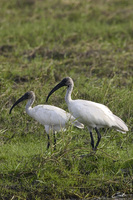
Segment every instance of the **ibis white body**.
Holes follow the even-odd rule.
[[[89,131],[96,127],[99,129],[100,128],[105,128],[107,127],[112,128],[110,127],[115,128],[120,131],[123,132],[129,131],[125,123],[118,117],[111,112],[110,109],[102,104],[96,103],[91,101],[79,100],[69,100],[71,101],[67,101],[68,107],[69,110],[78,121],[82,123],[88,127]]]
[[[62,109],[58,107],[47,105],[39,105],[32,108],[31,106],[27,106],[26,104],[26,113],[37,121],[41,124],[45,126],[46,133],[49,134],[50,131],[58,131],[65,130],[66,124],[69,122],[75,126],[79,128],[83,128],[83,124],[79,123],[71,114]]]
[[[109,108],[102,104],[96,103],[91,101],[83,100],[73,100],[71,99],[71,95],[73,88],[74,84],[72,79],[70,77],[66,77],[68,78],[65,78],[51,90],[48,96],[46,101],[48,101],[48,99],[52,93],[56,91],[58,89],[64,86],[67,86],[67,91],[65,96],[65,100],[68,106],[68,108],[71,114],[80,122],[87,126],[90,133],[91,138],[91,142],[92,148],[96,150],[101,138],[101,136],[99,132],[99,128],[104,128],[108,127],[110,128],[114,128],[119,131],[124,132],[128,131],[128,128],[124,122],[118,117],[111,112]],[[98,140],[95,147],[94,146],[94,141],[92,133],[92,131],[93,127],[96,131],[98,136]]]

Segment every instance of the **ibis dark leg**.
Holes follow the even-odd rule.
[[[56,141],[55,132],[53,132],[54,138],[54,151],[56,148]]]
[[[91,143],[92,149],[94,149],[94,141],[93,136],[91,131],[90,131]]]
[[[47,149],[49,149],[50,143],[50,138],[48,133],[47,136],[48,138]]]
[[[98,139],[96,145],[95,146],[95,150],[96,150],[98,146],[101,139],[101,135],[97,128],[95,126],[95,128],[97,135]]]

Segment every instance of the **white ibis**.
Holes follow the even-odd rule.
[[[66,77],[68,78],[65,78],[51,90],[47,97],[46,102],[47,102],[50,95],[60,88],[64,86],[67,86],[67,91],[65,96],[65,100],[68,106],[68,108],[70,112],[77,120],[87,126],[90,133],[92,150],[93,149],[96,150],[98,146],[101,139],[101,135],[99,131],[99,128],[104,128],[108,127],[111,128],[111,127],[116,129],[117,131],[124,132],[128,131],[128,128],[124,122],[118,117],[111,112],[109,108],[102,104],[96,103],[91,101],[83,100],[73,100],[71,99],[71,95],[74,85],[73,81],[70,77]],[[96,145],[94,147],[94,141],[92,133],[92,129],[95,128],[98,138]]]
[[[28,100],[27,104],[26,105],[26,113],[37,121],[41,124],[44,125],[48,138],[48,140],[47,149],[48,149],[50,144],[49,139],[49,132],[52,131],[54,135],[54,147],[56,144],[55,132],[57,131],[57,132],[65,129],[65,125],[70,121],[73,125],[79,128],[84,128],[84,125],[77,121],[71,114],[60,108],[54,106],[46,105],[38,105],[32,108],[32,104],[33,104],[35,99],[35,95],[33,91],[28,91],[30,92],[26,92],[22,97],[17,100],[11,108],[9,112],[11,114],[12,109],[18,104],[24,100]]]

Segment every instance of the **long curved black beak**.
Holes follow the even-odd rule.
[[[18,104],[23,101],[27,99],[27,97],[28,96],[24,95],[22,97],[17,100],[11,108],[9,112],[10,115],[12,110],[17,104]]]
[[[52,94],[53,93],[60,88],[67,85],[64,83],[66,82],[62,81],[54,87],[49,93],[46,99],[46,103],[47,102],[49,98]]]

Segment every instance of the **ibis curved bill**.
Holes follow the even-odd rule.
[[[67,88],[67,91],[65,96],[65,100],[68,106],[68,108],[71,114],[80,122],[87,126],[90,133],[92,149],[96,150],[98,146],[101,139],[101,135],[99,131],[100,128],[104,128],[108,127],[111,128],[115,128],[117,131],[124,132],[128,131],[128,128],[126,124],[118,117],[111,112],[109,108],[102,104],[96,103],[91,101],[83,100],[73,100],[71,99],[71,95],[74,85],[73,81],[70,77],[66,77],[58,84],[51,90],[47,97],[46,102],[47,102],[50,95],[60,88],[64,86],[68,87]],[[95,128],[98,138],[96,145],[94,147],[94,141],[92,133],[92,129]]]
[[[9,114],[11,114],[12,110],[16,105],[25,100],[29,100],[28,101],[26,105],[26,113],[37,121],[41,124],[44,125],[45,129],[46,132],[48,137],[48,142],[47,147],[48,149],[50,144],[49,139],[49,135],[50,131],[52,131],[54,135],[54,144],[56,144],[55,132],[62,131],[60,130],[65,130],[66,124],[69,122],[78,128],[84,128],[84,125],[76,120],[71,114],[62,109],[58,107],[47,105],[38,105],[32,108],[32,104],[34,103],[35,99],[35,95],[33,91],[28,91],[30,92],[27,92],[20,98],[14,103],[9,112]]]

